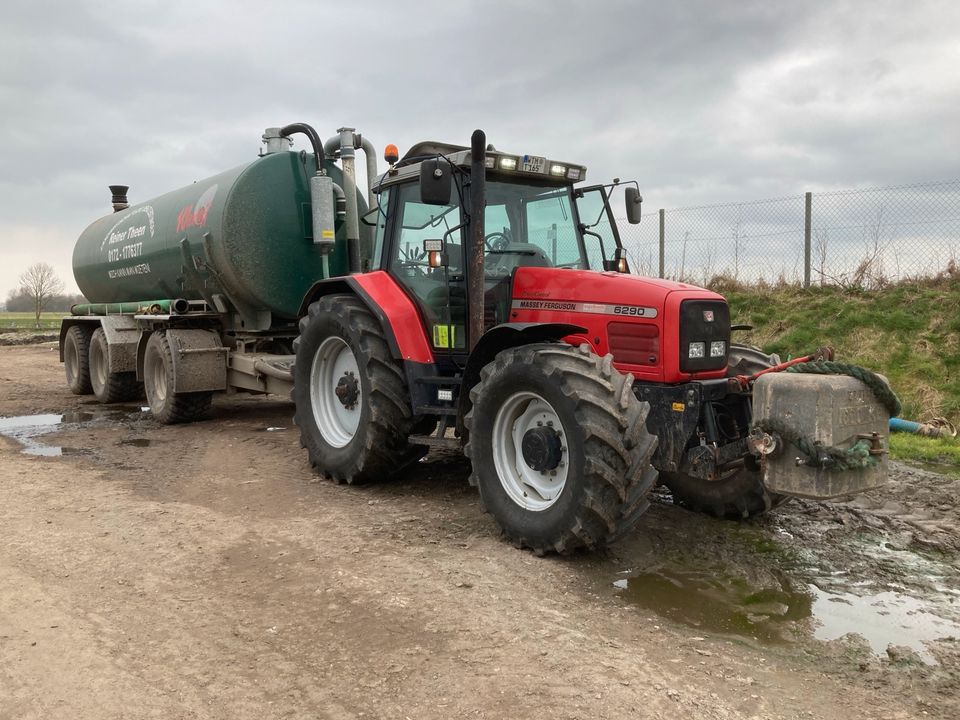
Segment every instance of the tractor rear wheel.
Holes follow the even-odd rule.
[[[143,395],[143,385],[137,381],[136,372],[110,372],[109,367],[108,345],[105,333],[102,327],[98,327],[93,333],[90,341],[89,352],[89,369],[91,385],[93,393],[99,402],[107,404],[116,403],[137,399]]]
[[[331,295],[311,304],[306,315],[300,322],[300,335],[295,341],[294,387],[291,393],[296,408],[294,421],[299,426],[301,445],[307,450],[311,466],[339,483],[354,483],[383,479],[425,454],[428,448],[409,445],[408,438],[417,419],[411,413],[409,392],[403,368],[392,357],[382,328],[362,302],[350,295]]]
[[[93,393],[89,369],[89,348],[92,329],[84,325],[73,325],[66,331],[63,343],[63,355],[67,384],[71,392],[78,395],[87,395]]]
[[[661,472],[661,480],[670,490],[676,503],[691,510],[702,512],[719,518],[740,520],[763,514],[786,502],[790,498],[768,491],[762,482],[762,473],[744,468],[716,481],[709,481],[680,473]],[[765,355],[759,348],[745,345],[731,344],[727,376],[750,375],[780,362],[779,355]]]
[[[658,440],[645,429],[649,405],[637,399],[632,390],[633,379],[614,370],[611,356],[599,357],[586,345],[576,348],[561,344],[535,344],[503,350],[481,372],[481,380],[471,391],[472,408],[465,420],[470,435],[466,451],[472,463],[471,483],[478,485],[483,506],[492,514],[509,540],[538,554],[570,552],[580,547],[596,548],[607,545],[631,530],[649,505],[648,496],[658,472],[649,464]]]

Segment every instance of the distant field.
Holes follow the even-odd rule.
[[[0,312],[0,332],[11,331],[31,331],[36,330],[34,312]],[[47,331],[59,329],[61,318],[70,313],[44,313],[40,317],[40,330]]]

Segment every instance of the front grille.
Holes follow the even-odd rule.
[[[620,363],[638,365],[655,365],[659,362],[660,349],[659,334],[657,326],[651,324],[641,323],[610,322],[607,329],[609,350],[616,362]]]
[[[690,373],[721,369],[727,366],[729,352],[730,326],[729,308],[725,302],[709,300],[686,300],[681,302],[679,332],[680,346],[679,351],[681,371]],[[689,358],[689,344],[702,341],[705,345],[704,358]],[[710,357],[710,344],[716,341],[724,341],[724,353],[722,357]],[[713,313],[713,321],[705,321],[705,313]]]

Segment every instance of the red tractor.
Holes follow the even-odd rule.
[[[381,479],[423,454],[425,447],[462,447],[472,463],[471,484],[478,486],[483,504],[513,543],[542,553],[606,545],[631,529],[645,510],[658,474],[683,504],[721,516],[744,518],[769,509],[782,499],[763,487],[758,458],[748,452],[746,441],[751,422],[750,395],[726,381],[730,362],[765,363],[762,354],[730,347],[730,313],[723,296],[691,285],[631,275],[610,204],[612,185],[574,186],[585,177],[585,167],[539,157],[498,152],[476,131],[471,148],[435,143],[418,143],[400,161],[393,151],[390,170],[377,181],[378,204],[364,220],[375,228],[369,271],[317,282],[306,297],[297,341],[293,393],[302,440],[314,468],[341,482]],[[636,186],[625,190],[627,219],[639,223],[641,198]]]

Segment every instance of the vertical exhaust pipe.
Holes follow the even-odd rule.
[[[470,209],[468,294],[469,312],[469,350],[473,350],[484,331],[484,253],[486,193],[485,188],[485,174],[486,136],[482,130],[478,129],[472,133],[471,144]]]
[[[118,185],[112,185],[108,187],[112,195],[112,206],[114,212],[119,212],[128,208],[129,206],[127,195],[130,186]]]

